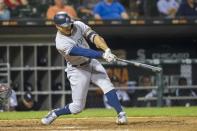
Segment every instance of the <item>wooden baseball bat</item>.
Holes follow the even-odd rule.
[[[152,65],[144,64],[139,62],[128,60],[123,59],[119,58],[117,58],[118,61],[127,63],[131,65],[133,65],[137,67],[139,67],[150,70],[154,72],[161,72],[162,70],[162,68],[153,66]]]

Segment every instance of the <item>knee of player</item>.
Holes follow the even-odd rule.
[[[114,86],[112,85],[105,87],[102,88],[104,94],[105,94],[111,91],[112,90],[114,90]]]
[[[84,110],[85,104],[77,103],[71,103],[69,106],[70,110],[72,114],[77,114],[81,112],[82,112],[83,108]]]

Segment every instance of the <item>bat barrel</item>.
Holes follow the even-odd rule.
[[[137,67],[142,67],[140,68],[148,69],[154,72],[161,72],[162,70],[162,68],[153,66],[151,65],[141,63],[133,61],[126,60],[118,58],[117,59],[117,60],[123,62],[133,65]]]
[[[142,64],[141,63],[141,67],[143,67],[149,69],[150,69],[155,72],[161,72],[162,70],[162,68],[153,66],[152,65]]]

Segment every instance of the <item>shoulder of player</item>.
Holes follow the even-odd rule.
[[[74,23],[72,23],[76,26],[80,26],[79,27],[86,25],[84,22],[80,21],[74,21]]]
[[[59,33],[58,32],[55,40],[56,46],[57,49],[61,50],[67,48],[69,46],[74,44],[74,41],[68,37],[64,36],[63,36]]]
[[[62,41],[66,41],[70,38],[69,37],[62,34],[58,31],[56,35],[56,39],[55,37],[56,42]]]
[[[57,50],[62,51],[66,49],[67,48],[66,43],[62,43],[59,41],[58,43],[56,40],[56,48]]]
[[[88,31],[87,30],[91,29],[88,25],[81,21],[75,21],[74,24],[75,27],[80,30],[82,34],[86,34],[84,33]]]

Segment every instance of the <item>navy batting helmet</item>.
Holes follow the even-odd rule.
[[[69,15],[65,12],[58,12],[54,17],[54,23],[59,26],[66,27],[68,27],[72,25],[73,21]]]

